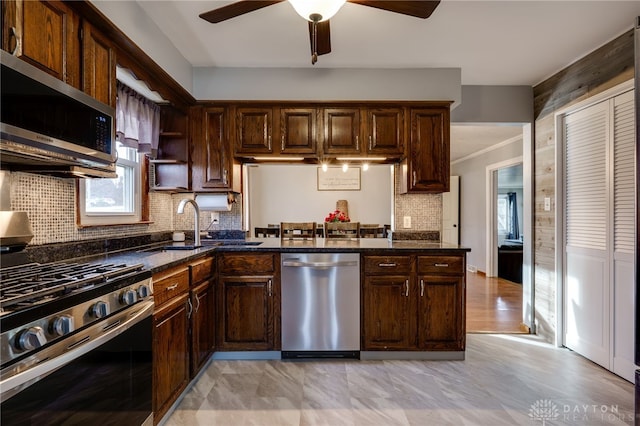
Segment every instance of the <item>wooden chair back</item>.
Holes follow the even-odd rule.
[[[378,224],[361,224],[359,233],[361,238],[385,238],[386,235],[384,227]]]
[[[325,238],[359,238],[360,234],[360,222],[324,222],[324,230]]]
[[[281,222],[280,227],[280,239],[312,239],[316,238],[316,222]]]
[[[278,227],[255,227],[254,230],[254,234],[256,238],[278,238],[280,235],[280,228]]]

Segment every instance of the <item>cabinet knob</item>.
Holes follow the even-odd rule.
[[[409,279],[405,280],[405,297],[409,297],[409,280],[407,280]]]
[[[413,177],[413,185],[411,186],[415,186],[417,181],[417,176],[416,171],[413,171],[412,175]]]
[[[281,151],[284,152],[285,148],[285,134],[283,133],[281,137]]]
[[[224,169],[223,174],[223,183],[224,185],[228,185],[228,170],[226,169]]]
[[[421,279],[420,282],[420,296],[423,297],[424,295],[424,280]]]
[[[272,149],[272,138],[270,134],[268,137],[268,150],[271,151]]]
[[[272,281],[270,278],[268,281],[268,287],[267,285],[268,291],[268,296],[271,297],[272,297],[273,294],[272,289]]]
[[[356,151],[359,151],[360,150],[359,145],[359,137],[357,134],[355,138],[356,144]]]

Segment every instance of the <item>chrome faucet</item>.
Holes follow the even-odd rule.
[[[194,219],[195,223],[194,224],[194,246],[198,247],[202,245],[201,244],[199,229],[199,222],[200,212],[199,207],[195,200],[191,199],[182,199],[179,204],[177,210],[177,214],[184,214],[184,208],[187,203],[191,203],[193,205],[195,214]]]

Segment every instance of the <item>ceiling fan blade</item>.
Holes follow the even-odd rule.
[[[320,55],[331,53],[330,28],[329,20],[321,22],[317,22],[317,54]],[[313,55],[313,22],[308,22],[309,29],[309,33],[311,49]]]
[[[402,0],[347,0],[348,2],[376,8],[388,11],[425,19],[429,17],[440,3],[440,0],[428,1],[423,1],[419,0],[415,1],[410,0],[406,1]]]
[[[225,6],[205,12],[199,15],[199,17],[211,23],[217,23],[266,7],[286,0],[272,0],[268,1],[248,0],[241,0]]]

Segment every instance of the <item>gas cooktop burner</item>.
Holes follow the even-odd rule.
[[[87,290],[142,270],[143,264],[129,265],[124,264],[58,263],[52,263],[46,264],[33,263],[29,264],[0,269],[0,281],[2,285],[0,289],[0,314],[18,310],[22,308],[49,302],[70,293]]]

